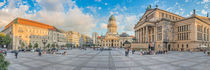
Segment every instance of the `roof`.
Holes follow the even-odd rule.
[[[122,37],[128,37],[130,36],[126,33],[123,33],[119,36]]]
[[[109,18],[109,20],[116,20],[114,16],[115,15],[111,15]]]
[[[3,31],[10,27],[12,24],[22,24],[27,25],[34,26],[46,29],[50,29],[51,30],[56,31],[56,28],[53,26],[49,25],[39,22],[35,21],[22,18],[19,18],[19,17],[15,19],[6,26],[5,27]]]
[[[189,17],[181,20],[176,21],[176,22],[183,21],[188,19],[195,18],[205,23],[210,25],[210,18],[208,17],[199,16],[195,15],[193,15]]]
[[[124,43],[125,44],[130,44],[132,43],[126,40]]]
[[[210,18],[201,16],[194,16],[196,17],[202,21],[206,23],[210,24]]]

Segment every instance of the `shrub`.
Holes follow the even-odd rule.
[[[8,67],[10,63],[7,61],[5,61],[5,56],[4,58],[3,53],[0,53],[0,70],[8,70]]]
[[[207,54],[210,55],[210,51],[208,51]]]

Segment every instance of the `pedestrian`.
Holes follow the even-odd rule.
[[[43,55],[42,54],[40,50],[39,52],[39,56]]]
[[[5,50],[4,54],[5,52],[5,56],[7,56],[7,50]]]
[[[136,53],[135,52],[134,48],[133,50],[132,48],[132,54]]]
[[[128,53],[126,48],[125,52],[125,56],[127,56],[127,52]]]
[[[206,50],[204,50],[204,54],[206,54]]]
[[[18,51],[15,51],[15,56],[17,60],[18,57]]]

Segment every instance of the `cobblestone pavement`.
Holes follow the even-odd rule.
[[[40,57],[39,58],[38,53],[32,53],[26,52],[28,53],[19,53],[19,58],[15,60],[14,54],[10,53],[7,54],[9,55],[5,58],[11,63],[8,70],[210,70],[210,56],[207,56],[200,52],[195,52],[191,53],[187,52],[169,52],[168,54],[154,55],[148,55],[140,56],[136,53],[137,54],[130,54],[128,57],[124,56],[124,50],[122,49],[114,49],[111,51],[105,51],[99,52],[101,51],[87,50],[82,50],[75,49],[68,51],[69,55],[65,56],[66,55],[59,55],[47,54]]]

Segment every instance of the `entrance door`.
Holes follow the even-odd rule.
[[[170,51],[171,48],[169,43],[168,47],[168,51]]]
[[[113,40],[111,40],[111,47],[113,48],[114,47],[113,44]]]

